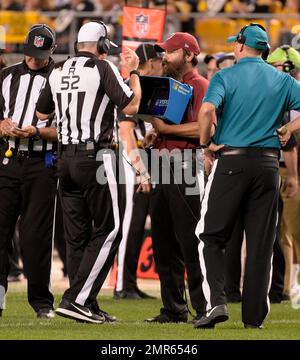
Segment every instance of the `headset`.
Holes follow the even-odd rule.
[[[44,24],[36,24],[32,26],[31,27],[25,39],[24,44],[28,44],[29,39],[29,35],[31,32],[32,31],[40,28],[44,28],[50,35],[53,41],[53,44],[50,49],[52,54],[57,46],[56,43],[56,38],[55,33],[48,25]]]
[[[98,23],[104,27],[105,31],[105,35],[104,37],[100,37],[98,41],[97,42],[97,50],[99,54],[106,54],[109,52],[110,48],[110,41],[108,37],[108,33],[107,26],[102,21],[98,21]]]
[[[287,61],[282,65],[283,67],[283,72],[290,73],[295,67],[293,63],[289,60],[289,56],[288,51],[290,47],[289,45],[283,45],[279,47],[286,52]]]
[[[249,27],[253,26],[257,26],[261,29],[266,32],[266,30],[261,24],[255,23],[251,23],[247,25],[242,28],[239,33],[237,37],[237,42],[241,44],[245,44],[246,40],[246,38],[244,34],[245,30]]]
[[[96,22],[101,25],[102,25],[105,30],[105,36],[102,36],[98,39],[97,44],[97,51],[100,55],[103,54],[107,54],[110,50],[111,43],[108,37],[108,32],[107,27],[104,23],[103,21],[94,21]],[[74,44],[74,50],[76,54],[78,52],[78,48],[77,46],[78,42],[76,40]]]
[[[253,26],[257,26],[261,29],[266,32],[266,30],[261,24],[255,23],[250,23],[242,28],[237,36],[237,40],[236,41],[241,44],[245,44],[246,40],[246,36],[244,34],[245,31],[248,27]],[[262,58],[264,60],[266,60],[269,54],[270,49],[268,44],[268,46],[267,49],[263,51]]]

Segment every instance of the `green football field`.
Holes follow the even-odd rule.
[[[244,329],[241,320],[241,309],[239,304],[229,305],[230,318],[227,322],[217,325],[215,329],[202,330],[193,328],[191,324],[166,324],[160,325],[143,323],[144,319],[158,314],[161,304],[160,300],[116,300],[112,299],[111,291],[106,291],[104,296],[99,297],[102,309],[118,317],[119,323],[98,325],[90,324],[82,324],[56,316],[54,320],[40,320],[36,318],[34,313],[27,303],[25,291],[13,291],[8,293],[7,300],[7,308],[0,319],[0,339],[73,339],[124,340],[128,339],[163,340],[238,339],[272,339],[300,339],[300,309],[294,310],[289,302],[278,305],[272,305],[270,313],[263,330],[256,329],[252,330]],[[56,305],[60,299],[60,294],[56,294]]]

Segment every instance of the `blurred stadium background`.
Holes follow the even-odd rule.
[[[177,0],[132,1],[128,0],[126,5],[142,7],[149,6],[153,8],[167,8],[167,17],[164,35],[166,37],[175,31],[186,31],[195,35],[199,40],[202,52],[202,58],[205,54],[232,50],[232,45],[226,43],[226,38],[230,35],[237,33],[240,28],[251,21],[258,22],[266,28],[270,35],[270,41],[272,48],[285,44],[291,44],[292,40],[297,41],[296,35],[300,35],[300,0],[189,0],[185,1]],[[109,25],[110,36],[117,44],[121,45],[122,39],[122,10],[125,2],[121,0],[0,0],[0,24],[2,28],[0,39],[7,63],[11,64],[22,57],[22,45],[26,33],[33,23],[45,23],[53,27],[57,33],[57,48],[54,58],[58,60],[73,52],[73,44],[75,40],[77,31],[82,23],[91,20],[102,20]],[[115,57],[114,62],[118,64],[119,49],[111,56]]]
[[[226,43],[227,37],[238,32],[240,28],[251,21],[259,23],[267,29],[270,35],[270,43],[273,49],[280,45],[293,43],[294,47],[300,46],[297,42],[300,31],[300,0],[294,0],[205,0],[191,0],[187,1],[175,0],[155,0],[153,1],[127,1],[127,5],[141,7],[148,6],[167,10],[167,15],[164,38],[176,31],[186,31],[195,35],[199,40],[201,48],[200,61],[207,54],[232,51],[232,46]],[[23,42],[31,24],[45,23],[54,28],[57,34],[57,48],[54,56],[55,60],[63,59],[74,52],[74,44],[78,28],[85,22],[91,20],[103,20],[109,27],[111,39],[120,46],[111,58],[118,65],[122,40],[123,12],[124,0],[0,0],[0,46],[5,61],[8,65],[23,59]],[[143,319],[155,314],[161,305],[160,300],[147,301],[139,308],[136,301],[121,303],[116,300],[112,300],[113,282],[109,276],[104,289],[103,308],[121,318],[121,322],[115,326],[104,325],[104,338],[111,339],[125,338],[138,339],[199,339],[200,335],[190,326],[178,325],[143,326]],[[65,332],[66,320],[60,319],[53,324],[40,323],[38,319],[33,319],[32,312],[26,301],[26,279],[11,285],[8,295],[9,308],[0,328],[0,339],[42,338],[46,339],[81,338],[99,338],[99,332],[96,328],[93,332],[75,323],[67,326],[73,331]],[[254,332],[244,334],[240,320],[240,305],[232,305],[230,309],[232,316],[225,333],[222,325],[219,332],[200,334],[201,338],[238,339],[248,338],[253,339],[299,339],[300,329],[300,311],[292,308],[290,302],[282,305],[273,305],[270,320],[263,335]],[[53,287],[58,300],[62,291],[67,287],[67,279],[62,279],[60,264],[55,258],[52,277]],[[139,285],[141,289],[159,297],[159,281],[142,279],[139,275]],[[147,251],[144,259],[149,259]],[[203,62],[198,65],[204,68]]]

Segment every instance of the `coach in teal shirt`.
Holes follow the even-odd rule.
[[[206,312],[195,324],[195,328],[213,328],[217,323],[226,321],[229,317],[226,302],[224,249],[231,236],[237,217],[241,215],[246,235],[247,254],[242,299],[242,318],[245,328],[261,328],[269,311],[268,294],[272,264],[272,256],[276,230],[279,187],[278,157],[280,144],[276,134],[276,129],[280,128],[284,112],[293,109],[300,110],[300,84],[288,75],[277,70],[262,60],[263,52],[269,49],[267,33],[259,24],[249,24],[228,40],[234,43],[234,52],[238,64],[218,72],[211,81],[198,116],[200,132],[200,147],[216,151],[216,157],[205,189],[205,193],[201,206],[201,215],[195,232],[199,239],[199,258],[203,276],[203,290],[207,304]],[[214,143],[210,144],[211,132],[215,111],[218,115]]]
[[[243,57],[233,66],[219,71],[212,79],[203,102],[212,104],[219,112],[216,133],[213,140],[217,144],[224,144],[231,147],[260,147],[279,148],[279,143],[276,131],[281,125],[281,120],[285,111],[289,109],[300,110],[300,84],[288,74],[278,71],[267,63],[260,57]],[[246,38],[245,45],[261,50],[265,50],[268,42],[267,33],[258,26],[248,26],[242,35]],[[233,36],[228,41],[236,41],[238,36]],[[201,143],[206,143],[209,138],[201,139]]]

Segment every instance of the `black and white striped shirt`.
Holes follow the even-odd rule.
[[[112,138],[114,125],[114,111],[115,105],[122,109],[127,106],[132,99],[134,95],[131,89],[125,84],[119,72],[114,64],[107,60],[100,60],[94,55],[88,52],[79,52],[76,56],[56,65],[49,78],[37,104],[37,109],[40,113],[49,114],[55,110],[59,127],[60,137],[64,145],[71,144],[77,144],[89,140],[93,140],[99,142],[110,142]]]
[[[41,128],[54,126],[52,119],[44,121],[37,118],[36,113],[36,104],[42,89],[45,85],[48,76],[54,66],[54,61],[50,59],[49,64],[42,69],[36,71],[30,70],[24,61],[1,70],[0,75],[0,121],[6,118],[11,118],[13,122],[17,123],[19,128],[25,127],[31,125]],[[52,142],[44,140],[35,141],[32,139],[10,139],[9,143],[12,148],[17,148],[24,151],[32,150],[37,151],[43,151],[52,149]]]

